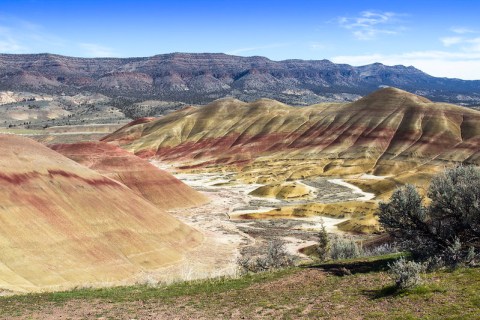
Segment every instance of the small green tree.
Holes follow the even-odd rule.
[[[317,250],[320,260],[324,261],[328,259],[330,248],[330,244],[329,237],[324,224],[322,220],[321,227],[321,228],[319,232],[318,237],[319,238]]]

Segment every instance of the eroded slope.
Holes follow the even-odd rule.
[[[156,119],[141,119],[126,126],[106,137],[105,141],[116,143],[142,157],[169,161],[184,169],[220,171],[225,170],[236,172],[235,180],[268,185],[259,189],[264,196],[270,195],[272,187],[286,182],[312,181],[321,176],[341,177],[376,196],[373,202],[341,202],[327,205],[312,199],[312,205],[293,205],[269,212],[250,216],[250,218],[264,218],[297,215],[337,215],[342,212],[351,218],[342,228],[349,231],[376,232],[379,228],[375,213],[377,201],[388,198],[395,188],[406,183],[416,184],[424,191],[433,176],[445,168],[459,163],[480,165],[480,112],[449,104],[434,103],[426,99],[395,88],[386,88],[377,91],[353,103],[341,104],[321,104],[308,107],[291,107],[273,100],[262,99],[251,104],[229,99],[219,100],[204,107],[190,108]]]
[[[80,285],[96,285],[112,283],[141,281],[142,274],[179,261],[190,247],[197,245],[201,239],[201,235],[136,194],[124,185],[85,167],[29,139],[13,136],[0,135],[0,148],[2,152],[0,159],[0,289],[29,291],[69,287]]]
[[[116,146],[102,142],[84,142],[80,143],[52,145],[52,149],[81,164],[124,184],[137,193],[159,207],[166,210],[174,208],[186,207],[199,205],[207,201],[206,197],[188,186],[167,172],[157,168],[148,162]]]
[[[300,171],[289,169],[289,176],[338,175],[355,174],[368,172],[378,175],[396,174],[428,165],[435,166],[448,162],[480,163],[480,112],[448,104],[433,103],[427,99],[393,88],[385,88],[353,103],[341,104],[323,104],[300,108],[291,107],[272,100],[263,99],[249,104],[236,100],[220,100],[201,108],[189,108],[163,117],[157,120],[150,119],[129,125],[106,137],[104,141],[113,141],[143,157],[154,157],[168,161],[180,161],[189,166],[205,166],[211,164],[238,164],[254,171],[255,167],[274,166],[276,175],[282,171],[279,162],[295,162]],[[310,161],[315,166],[307,166]]]

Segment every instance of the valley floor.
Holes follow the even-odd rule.
[[[308,257],[298,251],[299,249],[315,244],[318,238],[317,234],[323,223],[329,233],[344,233],[335,226],[346,218],[335,218],[320,216],[283,219],[262,219],[248,220],[240,219],[240,214],[262,212],[286,205],[309,201],[306,200],[283,201],[275,199],[259,198],[248,194],[260,185],[231,183],[232,174],[228,173],[177,174],[173,172],[177,178],[194,188],[204,193],[210,198],[210,202],[204,205],[192,208],[171,210],[170,213],[180,220],[202,232],[205,241],[198,247],[192,249],[182,263],[169,267],[163,268],[144,277],[147,283],[152,279],[160,280],[168,283],[175,280],[188,280],[235,275],[238,269],[237,259],[242,256],[250,257],[265,254],[270,240],[281,239],[285,244],[286,250],[299,261],[311,261]],[[327,201],[350,200],[369,195],[338,181],[331,182],[323,178],[310,183],[316,191],[318,197],[313,200]],[[170,169],[157,163],[153,163],[165,169]]]
[[[299,268],[246,276],[236,279],[223,279],[196,281],[165,286],[141,286],[98,289],[82,289],[65,292],[27,295],[0,298],[0,318],[5,319],[208,319],[413,319],[477,319],[480,312],[480,268],[462,269],[451,272],[441,271],[425,275],[425,284],[412,290],[394,293],[391,289],[392,281],[384,271],[388,262],[396,257],[389,256]],[[349,269],[352,275],[342,276],[334,275],[343,268]]]

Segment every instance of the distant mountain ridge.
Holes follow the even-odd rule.
[[[246,57],[235,56],[219,53],[173,53],[141,58],[79,58],[48,54],[0,54],[0,90],[18,90],[45,93],[61,93],[70,94],[86,91],[105,94],[111,97],[121,97],[178,101],[189,103],[206,103],[218,98],[229,96],[246,101],[251,101],[265,97],[291,104],[304,105],[327,101],[352,101],[383,86],[392,86],[425,96],[432,100],[473,105],[480,105],[480,80],[464,80],[433,77],[413,67],[398,66],[388,66],[378,63],[357,67],[344,64],[336,64],[327,60],[292,60],[274,61],[260,56]]]

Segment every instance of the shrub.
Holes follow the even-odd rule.
[[[425,272],[426,268],[424,264],[411,261],[407,261],[403,258],[402,258],[389,265],[389,271],[390,275],[395,282],[396,287],[399,289],[405,289],[414,287],[421,284],[422,280],[421,275]]]
[[[422,197],[418,193],[414,186],[408,185],[398,189],[394,192],[388,203],[381,203],[379,209],[379,221],[385,229],[389,233],[416,257],[426,260],[434,256],[439,257],[448,265],[454,267],[466,263],[473,264],[480,248],[480,169],[472,166],[459,166],[448,170],[433,179],[428,191],[428,196],[431,200],[430,206],[424,206]]]
[[[356,243],[354,239],[350,237],[346,238],[341,237],[337,236],[333,236],[331,240],[330,251],[330,256],[332,260],[346,259],[355,258],[361,256],[363,252],[362,248]]]
[[[400,251],[398,247],[395,243],[385,243],[374,247],[372,247],[368,249],[364,249],[363,252],[363,256],[376,256],[400,252]]]
[[[290,266],[294,263],[288,254],[285,249],[284,244],[281,240],[275,239],[269,243],[266,258],[266,264],[268,269],[277,269]]]
[[[293,261],[289,255],[284,248],[284,244],[281,240],[275,239],[269,243],[267,251],[265,255],[253,259],[250,257],[242,257],[237,260],[237,263],[242,272],[261,272],[278,269],[294,265],[293,264]]]

